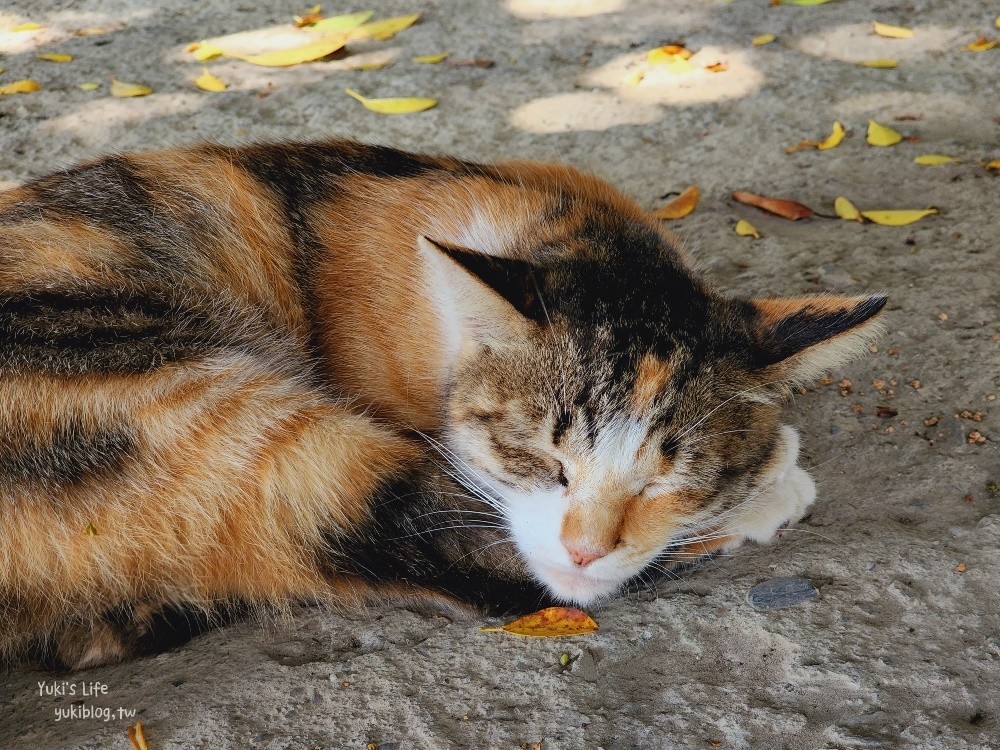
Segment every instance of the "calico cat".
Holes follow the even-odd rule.
[[[30,655],[52,665],[78,669],[155,650],[225,616],[306,601],[330,602],[393,598],[467,602],[497,612],[528,610],[556,601],[588,604],[615,593],[637,577],[752,540],[763,541],[802,515],[815,496],[811,479],[797,465],[798,437],[778,420],[782,394],[864,348],[876,333],[884,296],[740,300],[712,290],[691,271],[673,240],[634,203],[600,180],[567,167],[527,162],[482,165],[342,141],[233,147],[209,145],[103,158],[0,193],[0,649],[11,659]]]

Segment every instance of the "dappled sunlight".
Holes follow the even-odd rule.
[[[938,27],[913,27],[914,36],[902,39],[881,37],[874,33],[872,22],[836,26],[798,39],[793,46],[800,51],[813,56],[853,63],[877,59],[911,60],[927,54],[954,49],[968,34],[953,29]]]
[[[643,50],[618,57],[588,75],[585,82],[607,89],[612,89],[623,99],[636,102],[671,105],[683,105],[713,102],[742,97],[759,90],[765,77],[749,63],[749,54],[744,51],[727,51],[715,46],[705,46],[690,58],[692,70],[682,73],[673,73],[669,65],[647,63],[647,51]],[[708,71],[705,67],[719,62],[726,63],[726,70],[719,72]],[[642,80],[632,84],[640,75]]]
[[[81,36],[97,36],[121,30],[130,22],[150,17],[154,11],[144,9],[129,13],[111,16],[103,13],[70,11],[34,14],[30,16],[0,12],[0,54],[17,54],[30,52],[45,46]],[[39,23],[43,28],[24,31],[10,31],[10,29],[27,22]]]
[[[527,19],[556,18],[576,18],[593,16],[620,11],[628,5],[629,0],[507,0],[506,5],[508,11],[515,16]]]
[[[757,91],[765,81],[763,75],[750,64],[748,54],[742,51],[727,52],[718,47],[705,46],[690,58],[691,70],[680,73],[672,72],[669,65],[649,64],[646,49],[618,57],[583,77],[585,83],[600,90],[569,92],[535,99],[516,108],[510,116],[510,121],[516,128],[535,133],[553,133],[569,131],[599,131],[622,125],[644,125],[659,119],[664,113],[663,106],[682,106],[708,103],[743,97]],[[707,71],[706,66],[723,61],[727,69],[720,72]]]
[[[600,91],[585,92],[571,92],[535,99],[515,109],[510,116],[511,123],[520,129],[536,133],[554,133],[570,131],[583,131],[604,130],[621,125],[649,124],[659,118],[662,112],[659,107],[625,99],[613,93]]]
[[[116,128],[122,126],[134,126],[150,119],[194,113],[205,105],[206,97],[194,91],[188,92],[155,94],[141,98],[119,99],[110,97],[87,101],[59,116],[50,119],[37,126],[41,135],[64,133],[70,134],[87,147],[105,147],[115,142]]]

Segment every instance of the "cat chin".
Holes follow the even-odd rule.
[[[621,589],[622,581],[594,577],[579,569],[558,568],[550,565],[538,564],[531,566],[536,578],[545,586],[554,597],[568,604],[585,606],[597,600],[615,594]]]

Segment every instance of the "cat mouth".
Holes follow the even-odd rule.
[[[536,568],[537,575],[552,594],[561,599],[575,604],[584,605],[597,599],[617,592],[621,585],[621,580],[595,576],[583,570],[541,563]]]

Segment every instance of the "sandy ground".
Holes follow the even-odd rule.
[[[344,615],[312,610],[272,630],[245,624],[214,633],[158,658],[72,675],[77,696],[40,696],[37,682],[51,676],[16,671],[0,677],[0,746],[7,748],[128,748],[121,707],[142,717],[154,750],[248,748],[514,749],[544,740],[544,749],[877,748],[966,749],[1000,747],[1000,499],[997,495],[1000,374],[998,179],[978,162],[1000,158],[1000,49],[975,54],[961,48],[981,34],[996,36],[997,6],[975,1],[833,2],[819,8],[769,7],[766,0],[711,1],[368,2],[383,15],[422,10],[422,23],[370,49],[397,57],[385,70],[351,71],[338,61],[273,71],[230,60],[211,63],[212,72],[233,84],[225,94],[202,94],[189,83],[200,70],[181,53],[189,41],[282,23],[304,8],[283,2],[109,0],[15,1],[0,11],[0,29],[29,19],[46,25],[40,32],[0,33],[0,83],[33,76],[43,85],[39,93],[0,98],[0,180],[10,184],[112,149],[152,148],[204,139],[228,141],[337,135],[484,160],[514,157],[564,160],[607,177],[652,208],[662,194],[697,183],[705,196],[697,211],[676,226],[707,275],[727,289],[747,293],[889,291],[888,334],[871,357],[832,373],[833,382],[796,397],[787,419],[803,431],[806,463],[814,466],[821,496],[811,516],[775,546],[744,550],[652,592],[613,602],[597,613],[601,633],[570,640],[529,640],[477,632],[478,620],[452,621],[394,609]],[[902,229],[820,219],[791,223],[732,203],[734,188],[787,196],[831,214],[834,197],[846,194],[863,208],[941,207],[941,214]],[[728,60],[726,73],[653,74],[637,87],[622,82],[653,46],[684,40],[699,64]],[[811,578],[821,594],[798,607],[758,613],[745,601],[749,587],[777,576]],[[428,95],[441,98],[434,111],[392,118],[369,113],[342,93],[346,85],[373,96]],[[82,699],[85,705],[112,708],[112,719],[56,719],[55,710],[80,700],[85,680],[106,686],[107,694]],[[153,86],[149,98],[120,100],[76,87],[112,76]],[[871,117],[921,139],[882,150],[866,146],[863,128]],[[836,118],[850,128],[850,137],[834,151],[784,153],[802,138],[824,138]],[[496,60],[493,69],[413,64],[409,57],[441,51]],[[869,31],[873,19],[915,28],[912,39],[881,39]],[[961,156],[959,164],[926,168],[912,162],[922,152]],[[733,234],[737,217],[750,219],[765,235],[759,242]],[[36,51],[72,52],[76,60],[62,65],[33,59]],[[68,30],[124,23],[115,33],[74,38]],[[870,58],[898,58],[899,68],[878,70],[856,64]],[[776,33],[776,43],[751,49],[752,36]],[[877,404],[899,411],[894,419],[874,416]],[[962,409],[981,412],[981,422],[955,417]],[[973,429],[988,438],[981,446],[966,441]],[[328,2],[328,14],[358,8]]]

